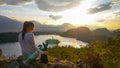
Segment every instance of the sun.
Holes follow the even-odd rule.
[[[91,24],[94,20],[93,16],[89,16],[91,15],[81,13],[81,14],[72,15],[68,17],[64,16],[64,19],[61,21],[66,22],[68,22],[74,25],[82,25]],[[67,16],[68,16],[68,15],[67,14]]]
[[[92,24],[93,21],[95,21],[95,19],[94,15],[91,15],[87,13],[89,8],[91,7],[91,5],[90,1],[84,1],[77,7],[72,9],[59,13],[59,15],[63,16],[63,19],[61,19],[61,22],[66,22],[70,23],[74,25],[83,25],[90,24],[88,25]]]

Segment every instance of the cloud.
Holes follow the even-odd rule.
[[[89,9],[88,13],[91,14],[92,14],[104,11],[112,8],[111,3],[110,1],[110,3],[102,4],[101,4],[94,8]]]
[[[104,22],[106,20],[104,19],[101,19],[97,20],[97,22]]]
[[[58,16],[50,15],[48,16],[54,20],[58,20],[62,18],[62,16]]]
[[[66,10],[77,6],[81,3],[79,2],[83,0],[36,0],[36,3],[39,9],[46,11],[57,12],[65,10]]]
[[[0,5],[2,5],[4,3],[3,0],[0,0]]]
[[[114,13],[116,17],[117,16],[120,16],[120,11],[118,11]]]
[[[20,5],[30,2],[34,1],[32,0],[0,0],[0,5],[4,4],[9,5]]]
[[[39,9],[45,11],[58,12],[63,11],[69,9],[70,9],[79,5],[80,5],[80,2],[84,0],[0,0],[0,5],[4,5],[2,4],[9,5],[22,5],[30,2],[34,3],[35,1],[35,3],[38,7]]]
[[[113,0],[112,3],[112,4],[116,4],[120,3],[120,0]]]

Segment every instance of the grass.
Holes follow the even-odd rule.
[[[120,64],[119,66],[120,62],[120,36],[117,37],[108,39],[108,41],[95,41],[90,43],[90,47],[88,48],[86,47],[78,49],[76,48],[70,47],[66,48],[68,47],[58,47],[58,46],[53,48],[49,48],[48,51],[50,56],[55,57],[59,57],[65,60],[67,60],[71,61],[75,63],[83,63],[88,65],[86,66],[89,66],[91,68],[120,68]]]

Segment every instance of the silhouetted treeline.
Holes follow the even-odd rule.
[[[35,35],[41,35],[39,34],[44,35],[50,35],[50,34],[54,35],[58,35],[62,33],[63,32],[57,31],[45,31],[39,32],[41,31],[37,32],[34,32]]]
[[[20,33],[0,33],[0,43],[13,42],[19,41],[18,40],[18,34]]]
[[[6,43],[13,42],[17,42],[18,40],[18,36],[20,32],[9,32],[7,33],[0,33],[0,43]],[[35,35],[41,35],[39,34],[43,35],[47,35],[52,34],[57,35],[55,34],[60,34],[62,32],[52,31],[46,32],[48,31],[44,32],[34,32]]]

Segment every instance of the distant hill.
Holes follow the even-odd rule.
[[[12,19],[9,18],[4,16],[0,15],[0,33],[7,32],[17,32],[21,31],[22,25],[23,24],[19,21]]]
[[[111,37],[113,36],[113,32],[112,32],[105,28],[99,28],[94,30],[93,31],[93,35],[103,35]]]
[[[105,28],[105,27],[97,25],[82,25],[86,27],[87,27],[91,30],[94,30],[100,28]]]
[[[20,32],[22,29],[23,23],[19,21],[9,18],[5,16],[0,15],[0,33],[9,32]],[[35,30],[33,31],[43,31],[41,32],[46,31],[65,31],[69,29],[75,28],[76,27],[72,25],[68,23],[67,23],[60,25],[48,25],[42,24],[39,22],[32,20],[32,21],[35,25]]]
[[[113,31],[115,34],[120,36],[120,29],[117,29]]]
[[[89,28],[85,27],[78,27],[80,28],[72,29],[71,29],[61,34],[63,36],[75,38],[83,41],[89,41],[89,37],[91,34],[91,30],[90,32]]]
[[[61,32],[66,31],[70,29],[74,28],[76,27],[68,23],[65,23],[61,25],[52,25],[40,24],[41,23],[33,20],[32,22],[35,24],[35,31],[63,31]]]
[[[97,29],[96,29],[92,31],[92,35],[90,36],[92,36],[92,40],[107,40],[108,38],[112,38],[116,36],[114,32],[113,34],[113,32],[108,30],[109,29],[103,28],[99,28]]]
[[[102,28],[96,29],[92,31],[87,27],[78,27],[80,28],[72,29],[71,29],[67,31],[62,33],[61,35],[63,36],[76,38],[76,39],[87,42],[98,40],[100,40],[104,41],[108,39],[109,38],[115,37],[116,36],[115,33],[112,32],[105,28]]]

